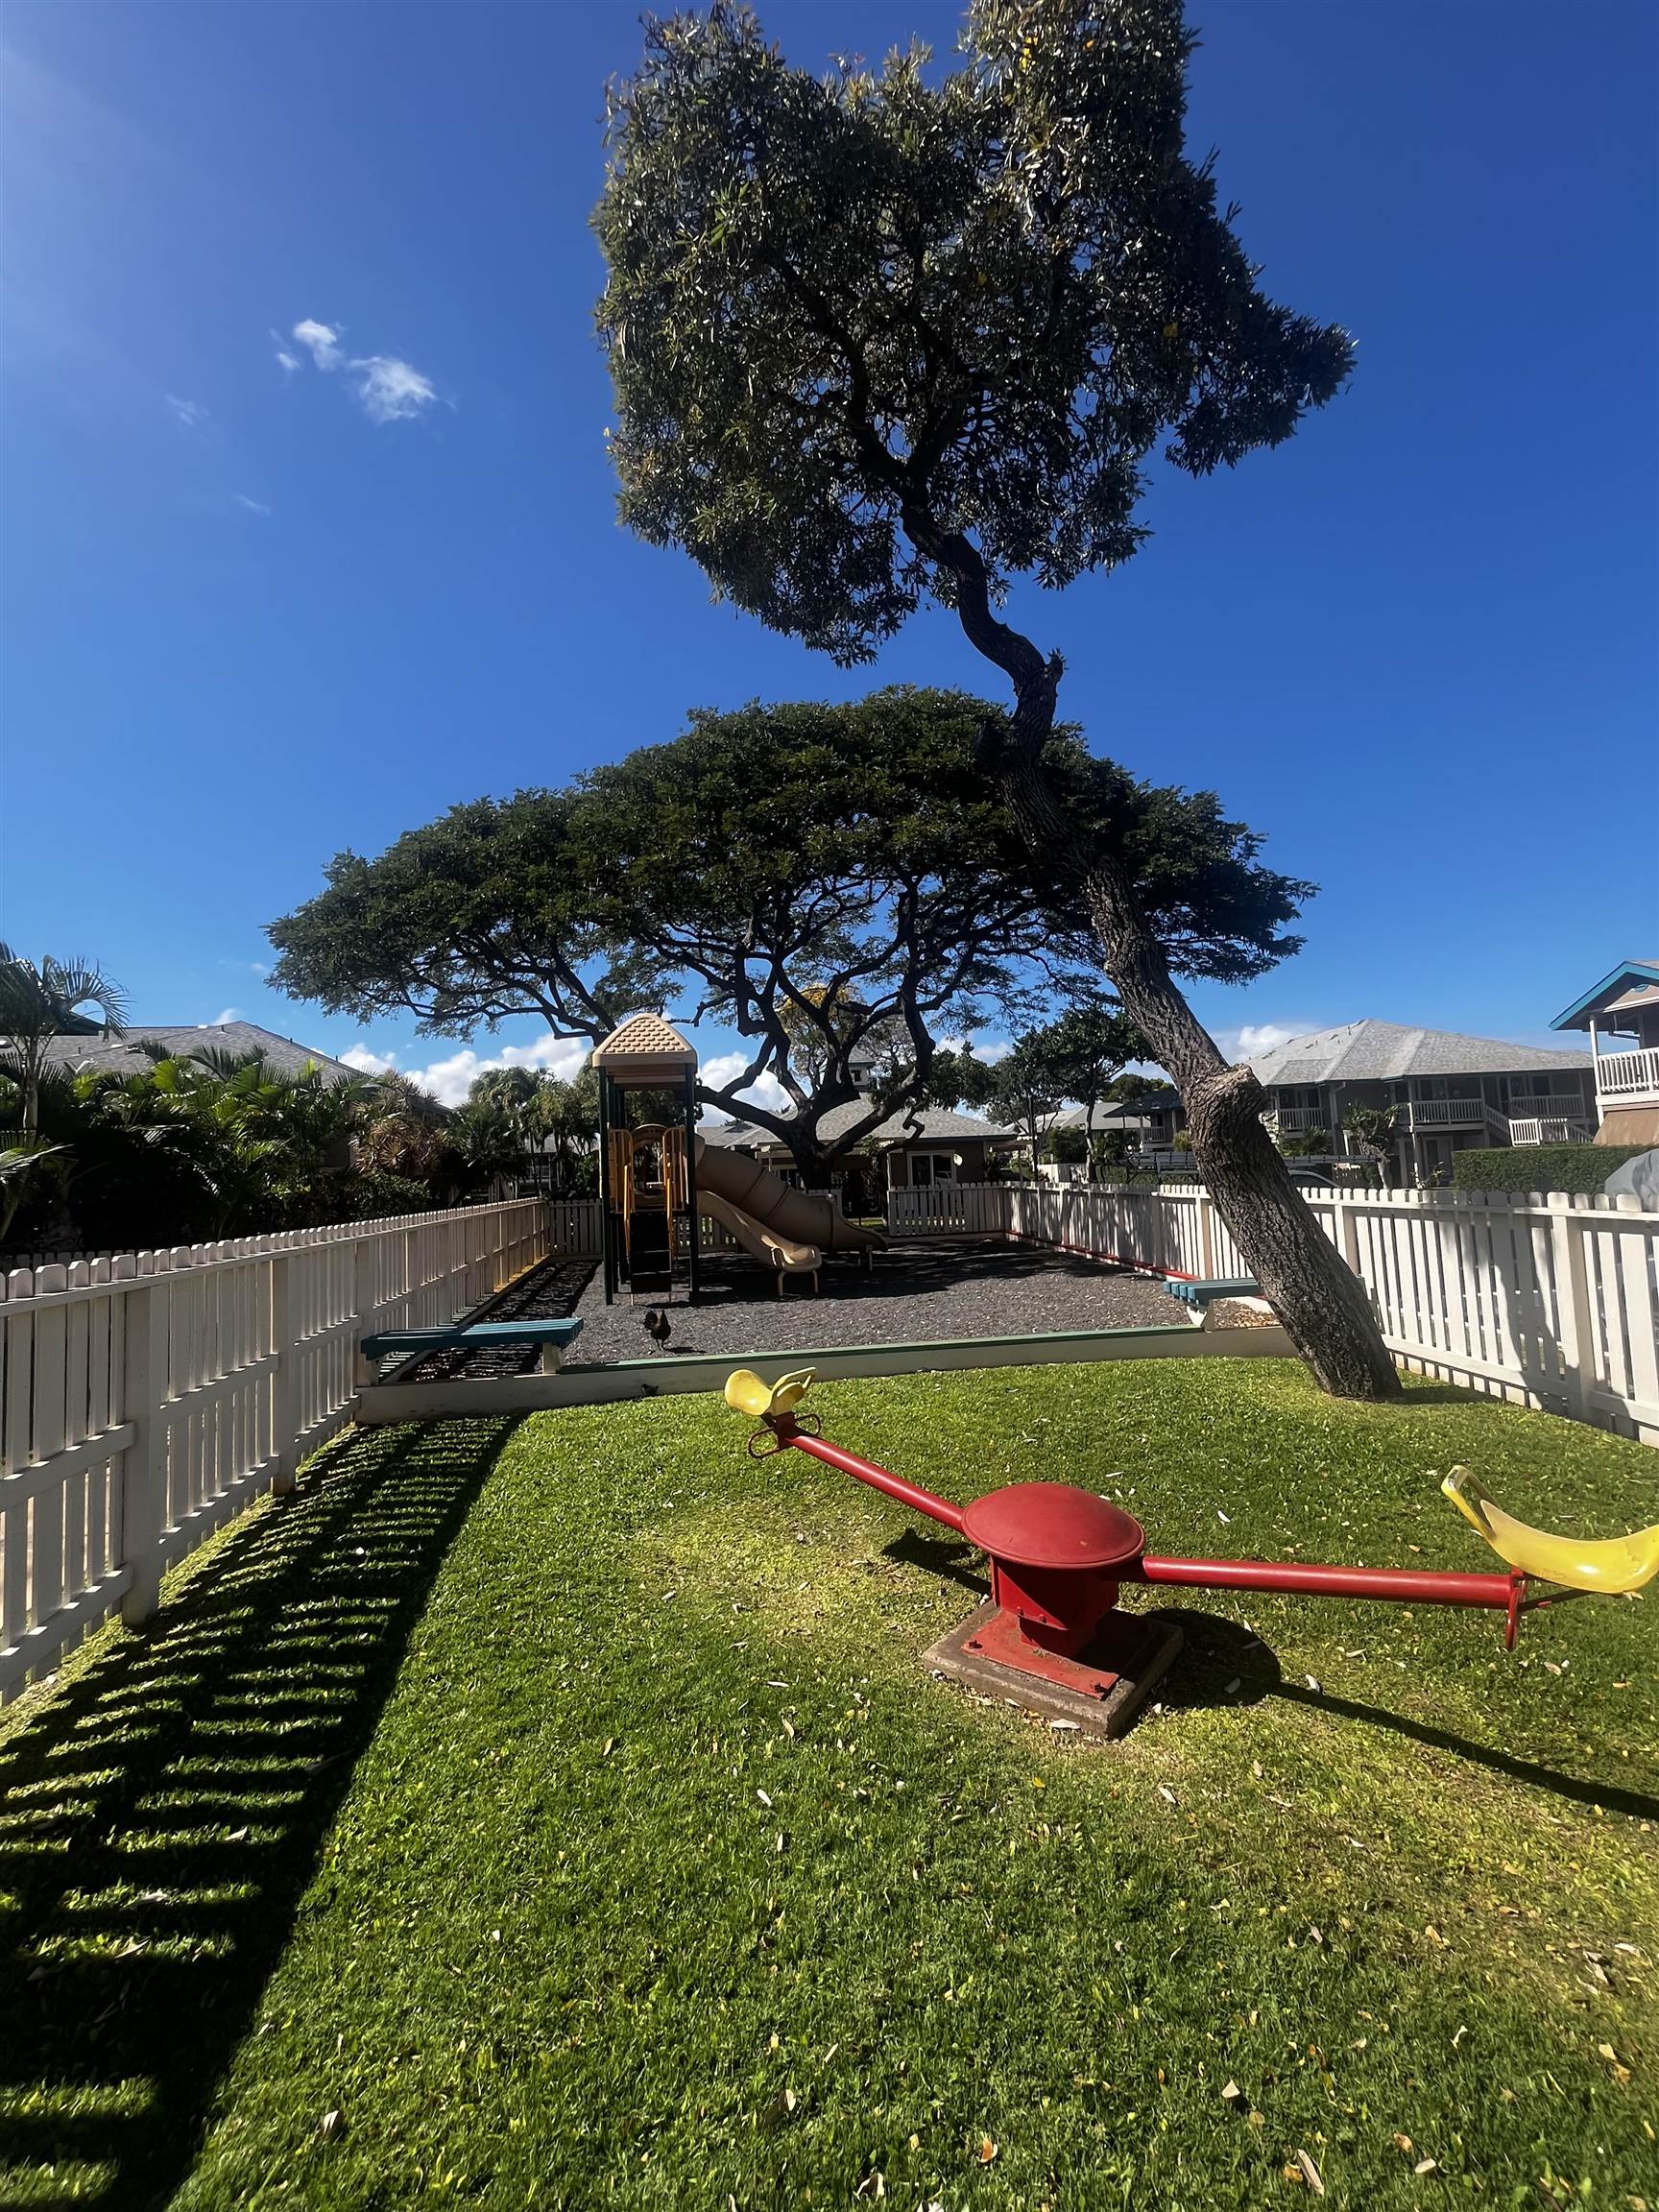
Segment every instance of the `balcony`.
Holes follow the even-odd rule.
[[[1320,1108],[1284,1107],[1269,1109],[1261,1117],[1264,1122],[1282,1132],[1290,1133],[1325,1132],[1329,1126],[1327,1114]]]
[[[1601,1107],[1659,1103],[1659,1046],[1601,1054],[1597,1065],[1597,1092]]]
[[[1591,1142],[1594,1132],[1578,1107],[1576,1118],[1548,1117],[1509,1118],[1509,1142],[1512,1146],[1523,1146]]]
[[[1482,1128],[1491,1124],[1507,1134],[1506,1120],[1479,1098],[1415,1100],[1400,1105],[1396,1110],[1399,1129],[1414,1133]]]

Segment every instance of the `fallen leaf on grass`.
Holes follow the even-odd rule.
[[[998,2153],[998,2146],[987,2135],[982,2138],[979,2150],[979,2161],[983,2164],[988,2164],[994,2161]]]
[[[1220,2092],[1223,2101],[1232,2102],[1239,2099],[1242,2093],[1236,2080],[1230,2079]]]
[[[1437,2161],[1431,2157],[1427,2156],[1413,2164],[1413,2174],[1417,2176],[1424,2176],[1437,2170]]]
[[[1296,2160],[1309,2186],[1320,2197],[1325,2196],[1325,2186],[1318,2168],[1311,2156],[1306,2150],[1299,2149],[1296,2153]]]
[[[610,1756],[615,1745],[615,1739],[607,1739],[603,1746],[601,1756],[605,1758]]]
[[[340,2133],[342,2127],[342,2113],[337,2109],[329,2111],[323,2116],[318,2128],[319,2135],[325,2140],[331,2140]]]
[[[769,1794],[762,1789],[757,1788],[756,1794],[760,1803],[766,1808],[771,1809],[773,1802]]]

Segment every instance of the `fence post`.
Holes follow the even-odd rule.
[[[168,1383],[167,1277],[143,1276],[130,1280],[123,1302],[125,1411],[137,1433],[126,1452],[122,1484],[120,1564],[131,1570],[131,1579],[121,1599],[121,1617],[129,1626],[138,1626],[153,1615],[158,1602],[162,1569],[161,1549],[165,1524]]]
[[[351,1335],[352,1372],[354,1386],[361,1391],[375,1382],[375,1371],[361,1350],[362,1337],[374,1333],[378,1315],[378,1306],[374,1296],[373,1270],[374,1239],[360,1238],[354,1240],[353,1266],[353,1324]]]
[[[270,1255],[272,1376],[271,1396],[272,1493],[285,1495],[295,1488],[297,1461],[298,1404],[298,1379],[290,1287],[290,1263],[287,1250],[273,1250]]]
[[[1216,1280],[1217,1272],[1214,1258],[1214,1203],[1206,1188],[1199,1188],[1196,1193],[1196,1201],[1200,1270],[1202,1278],[1206,1280]]]
[[[1355,1276],[1364,1281],[1360,1256],[1357,1208],[1353,1201],[1353,1194],[1338,1190],[1333,1192],[1333,1202],[1335,1210],[1338,1246],[1344,1262]]]
[[[1586,1421],[1591,1417],[1591,1392],[1594,1380],[1594,1329],[1584,1235],[1578,1230],[1572,1201],[1564,1192],[1552,1191],[1545,1196],[1550,1218],[1552,1265],[1555,1279],[1559,1348],[1571,1415]]]

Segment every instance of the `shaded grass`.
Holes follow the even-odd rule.
[[[846,2205],[1188,2208],[1310,2200],[1305,2154],[1335,2205],[1626,2203],[1654,2189],[1659,1769],[1650,1601],[1567,1604],[1529,1618],[1508,1660],[1492,1615],[1214,1595],[1184,1608],[1190,1643],[1162,1708],[1118,1747],[1085,1751],[924,1676],[916,1654],[974,1600],[974,1561],[953,1539],[798,1455],[749,1462],[737,1420],[706,1399],[538,1415],[510,1438],[484,1423],[378,1433],[349,1447],[311,1502],[353,1481],[385,1511],[406,1487],[437,1511],[372,1586],[398,1605],[365,1684],[345,1684],[342,1754],[364,1743],[396,1659],[403,1668],[367,1748],[299,1813],[223,1791],[212,1728],[340,1649],[328,1628],[363,1593],[349,1571],[316,1584],[298,1554],[236,1565],[234,1599],[275,1628],[304,1588],[317,1644],[180,1686],[166,1670],[79,1684],[73,1729],[42,1713],[12,1751],[48,1783],[35,1829],[7,1847],[25,1887],[13,1936],[26,1960],[86,1932],[126,1823],[181,1819],[144,1801],[157,1775],[271,1844],[168,1861],[180,1885],[262,1884],[265,1912],[216,1893],[180,1901],[192,1936],[229,1927],[233,1962],[205,1950],[131,1978],[97,2068],[78,2056],[106,1984],[66,1954],[25,2035],[33,2144],[84,2163],[107,2203],[136,2203],[182,2164],[221,2056],[230,2060],[180,2205]],[[828,1433],[962,1500],[1005,1479],[1070,1476],[1129,1503],[1160,1549],[1455,1566],[1490,1563],[1425,1474],[1462,1458],[1519,1514],[1599,1534],[1653,1517],[1658,1460],[1638,1447],[1424,1384],[1385,1409],[1324,1401],[1292,1365],[1193,1360],[840,1383],[818,1394]],[[252,1705],[233,1788],[262,1796],[312,1784],[262,1763],[288,1749]],[[115,1899],[110,1933],[174,1925],[132,1886]],[[407,1640],[439,1546],[499,1450]],[[213,2032],[188,2026],[193,1995],[230,1979]]]
[[[243,2034],[315,1871],[319,1847],[373,1731],[433,1575],[512,1426],[490,1421],[437,1432],[369,1432],[321,1454],[291,1497],[268,1503],[179,1581],[145,1632],[111,1631],[74,1662],[60,1692],[11,1718],[0,1747],[0,2206],[97,2202],[119,2208],[165,2201],[189,2166],[222,2066]]]

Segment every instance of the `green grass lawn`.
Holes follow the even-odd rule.
[[[210,2206],[811,2206],[1166,2212],[1237,2205],[1659,2205],[1659,1759],[1653,1599],[1571,1602],[1529,1617],[1507,1658],[1497,1615],[1190,1594],[1187,1648],[1160,1707],[1119,1745],[1085,1749],[926,1676],[918,1654],[978,1596],[974,1558],[946,1532],[795,1454],[751,1462],[737,1418],[705,1398],[353,1437],[218,1547],[143,1638],[113,1637],[0,1743],[8,1984],[0,2018],[0,2203]],[[1214,1360],[1049,1368],[833,1385],[817,1394],[828,1433],[964,1500],[1005,1479],[1073,1477],[1129,1504],[1159,1550],[1495,1567],[1426,1472],[1464,1460],[1522,1517],[1601,1535],[1655,1518],[1659,1455],[1584,1429],[1421,1385],[1381,1410],[1325,1401],[1292,1364]]]

